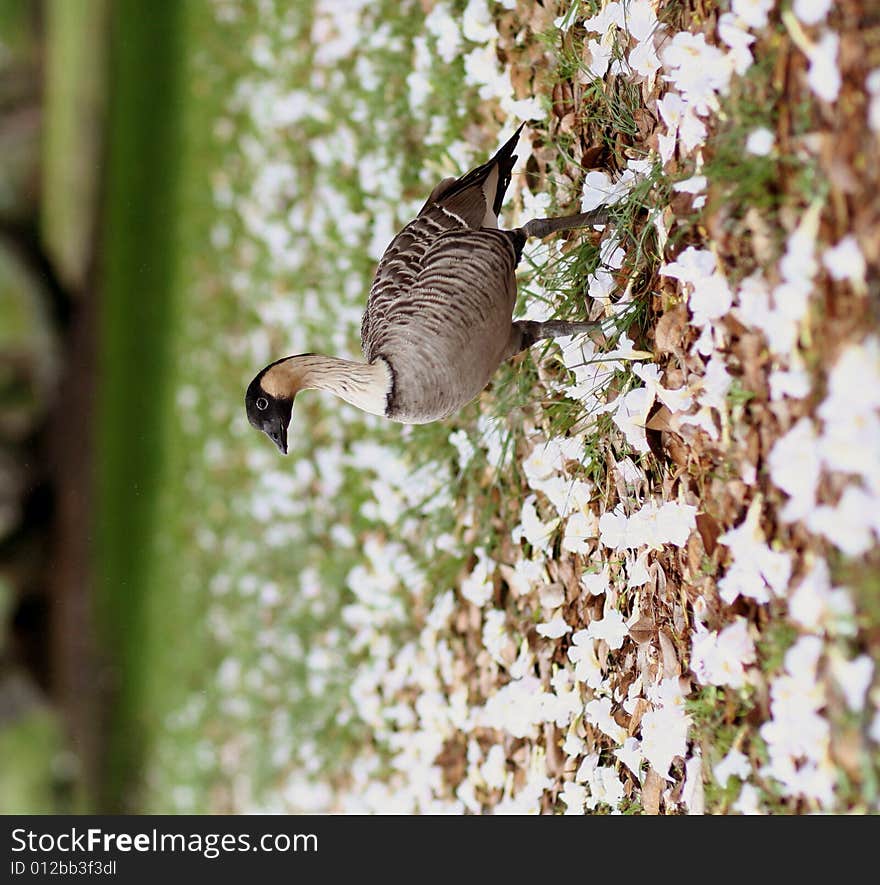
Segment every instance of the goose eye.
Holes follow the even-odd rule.
[[[267,409],[269,404],[267,399],[265,397],[261,397],[256,400],[256,405],[259,410],[263,411]]]

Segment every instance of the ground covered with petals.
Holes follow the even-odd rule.
[[[880,608],[880,202],[880,25],[862,2],[594,2],[317,0],[309,4],[214,0],[189,16],[200,46],[189,61],[188,181],[180,200],[188,249],[180,265],[174,404],[152,579],[175,592],[156,597],[153,630],[180,646],[158,658],[143,796],[154,810],[560,813],[877,811],[878,803]],[[601,320],[604,336],[551,342],[505,365],[478,401],[447,422],[412,429],[390,425],[315,394],[297,398],[287,460],[248,427],[240,400],[249,377],[270,360],[302,350],[357,355],[360,315],[376,259],[437,181],[481,161],[526,120],[504,219],[509,227],[534,217],[611,206],[608,226],[528,244],[521,267],[520,317]]]

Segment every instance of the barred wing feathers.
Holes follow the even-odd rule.
[[[516,296],[515,274],[516,253],[508,233],[485,229],[450,231],[435,238],[423,255],[422,266],[410,287],[392,299],[381,300],[381,322],[375,322],[363,344],[368,361],[381,356],[390,363],[396,381],[387,416],[414,422],[448,416],[475,397],[485,387],[507,348]]]
[[[497,219],[516,158],[513,153],[521,130],[521,125],[504,146],[486,163],[474,169],[459,179],[449,178],[443,180],[433,190],[416,218],[404,227],[388,246],[378,266],[362,321],[361,336],[365,356],[370,361],[374,355],[373,340],[377,330],[387,319],[389,306],[408,292],[424,266],[426,254],[438,237],[452,231],[478,230],[484,227],[497,228]]]

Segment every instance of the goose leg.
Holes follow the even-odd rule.
[[[512,326],[505,360],[530,347],[539,340],[558,337],[571,336],[593,332],[601,329],[601,324],[597,323],[558,321],[541,322],[531,321],[515,321]]]
[[[587,227],[597,224],[603,224],[608,221],[609,215],[607,208],[601,207],[589,212],[566,216],[552,218],[534,219],[526,223],[521,229],[527,237],[543,238],[558,231]]]

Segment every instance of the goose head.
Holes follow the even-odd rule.
[[[251,425],[266,434],[285,456],[288,451],[288,427],[290,423],[295,390],[280,388],[271,382],[276,380],[272,374],[272,369],[278,364],[272,364],[260,372],[248,386],[245,399],[247,417]]]

